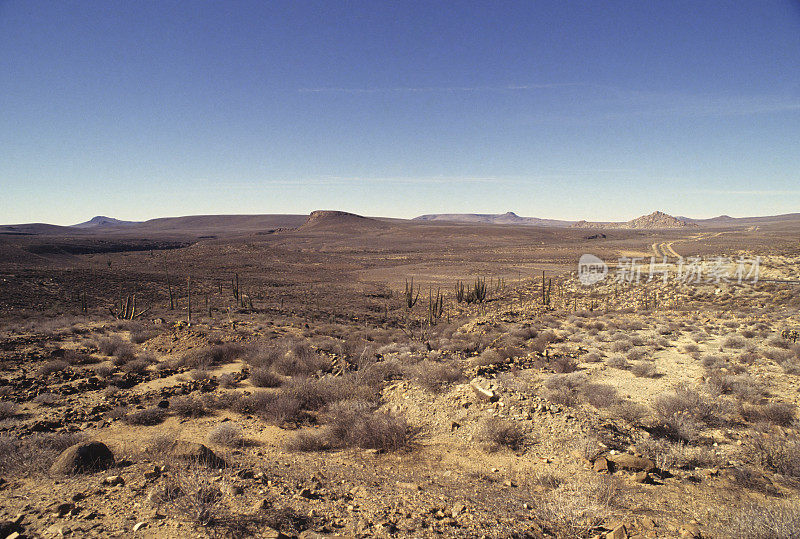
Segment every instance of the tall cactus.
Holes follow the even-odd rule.
[[[413,276],[410,282],[406,279],[404,296],[406,305],[409,310],[413,308],[417,302],[420,293],[419,286],[415,297],[414,293],[414,289]]]

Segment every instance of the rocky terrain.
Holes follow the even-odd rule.
[[[296,231],[208,239],[159,251],[42,254],[0,267],[0,536],[25,537],[243,537],[795,537],[800,529],[797,403],[800,380],[798,253],[777,242],[749,241],[747,250],[730,251],[727,236],[613,231],[589,240],[583,231],[563,229],[554,240],[530,227],[456,228],[443,224],[415,227],[338,212],[320,212]],[[664,278],[623,279],[613,264],[608,278],[590,287],[579,284],[571,259],[584,250],[647,257],[654,244],[672,252],[761,258],[764,283],[679,279],[675,259]],[[737,233],[738,240],[768,237],[763,230]],[[527,270],[517,273],[507,267],[509,258]],[[22,253],[32,244],[15,238]]]

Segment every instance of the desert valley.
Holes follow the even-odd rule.
[[[0,226],[0,537],[612,537],[794,537],[800,530],[800,432],[796,415],[800,382],[800,243],[800,215],[693,220],[656,213],[624,223],[550,222],[513,215],[429,215],[410,220],[364,217],[334,210],[303,215],[193,216],[126,223],[101,217],[74,228],[40,224]],[[577,262],[588,253],[607,263],[605,278],[585,285]]]

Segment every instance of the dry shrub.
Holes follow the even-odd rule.
[[[17,404],[13,402],[9,401],[0,401],[0,421],[13,418],[18,414],[19,408]]]
[[[590,352],[581,357],[582,360],[587,363],[597,363],[602,361],[602,358],[599,353],[595,352]]]
[[[251,370],[250,376],[250,380],[253,386],[265,388],[278,387],[283,383],[283,377],[274,372],[271,368],[256,367]]]
[[[437,362],[428,360],[424,360],[413,367],[411,370],[412,375],[415,381],[426,390],[433,392],[441,391],[445,386],[459,381],[463,379],[463,373],[460,367],[454,363]]]
[[[220,520],[226,512],[223,493],[213,475],[207,468],[197,465],[172,467],[171,472],[160,485],[157,485],[149,497],[152,503],[169,506],[175,509],[178,514],[201,526],[210,526]]]
[[[337,449],[348,447],[359,447],[365,449],[377,449],[383,451],[394,451],[407,448],[413,445],[419,434],[419,430],[411,427],[403,416],[381,411],[375,411],[372,404],[361,401],[354,400],[340,402],[330,408],[325,427],[315,431],[305,430],[290,438],[286,445],[291,449],[308,451],[312,450]]]
[[[237,424],[228,422],[226,423],[222,423],[213,428],[207,435],[207,439],[212,443],[229,447],[237,447],[243,445],[244,440],[241,427]]]
[[[178,397],[171,400],[169,408],[175,413],[180,416],[194,418],[203,417],[210,414],[211,411],[204,401],[200,398],[194,395],[185,395],[187,396]]]
[[[149,366],[150,362],[145,359],[137,359],[124,364],[123,369],[126,372],[134,374],[141,374],[145,372]]]
[[[640,362],[631,366],[631,373],[638,377],[652,378],[656,378],[660,376],[660,374],[657,370],[654,364],[650,362]]]
[[[794,479],[800,478],[800,437],[795,433],[788,433],[777,430],[754,432],[744,443],[745,455],[751,459],[754,464]]]
[[[632,342],[626,337],[622,335],[617,337],[619,340],[614,341],[611,347],[611,351],[619,353],[629,351],[633,346]]]
[[[505,362],[504,358],[499,354],[496,350],[487,348],[479,355],[471,359],[471,364],[475,366],[487,366],[499,364]]]
[[[688,343],[684,345],[683,344],[682,350],[684,353],[691,354],[698,353],[699,351],[699,347],[697,344],[693,343]]]
[[[635,444],[635,450],[645,457],[651,459],[659,470],[668,470],[676,468],[691,469],[699,467],[710,467],[722,465],[725,460],[713,450],[705,447],[692,446],[682,441],[674,442],[663,439],[657,439],[640,437]]]
[[[238,387],[239,383],[239,379],[235,374],[231,373],[225,373],[219,376],[219,385],[223,388],[230,389]]]
[[[722,344],[723,348],[734,349],[742,349],[747,345],[746,341],[743,337],[736,335],[730,335],[724,339]]]
[[[37,370],[37,375],[44,378],[54,373],[67,370],[69,368],[69,364],[63,360],[51,360],[40,366]]]
[[[516,423],[511,421],[494,418],[490,418],[485,421],[479,433],[479,439],[487,443],[491,450],[497,450],[503,448],[508,448],[514,451],[518,451],[524,448],[527,442],[527,437],[525,431]]]
[[[661,427],[665,429],[667,435],[682,441],[693,442],[697,440],[700,432],[706,424],[714,422],[717,418],[717,410],[707,397],[695,389],[684,386],[680,386],[672,392],[660,395],[656,400],[654,407],[655,418]]]
[[[605,361],[605,364],[610,367],[622,370],[627,370],[630,366],[629,362],[625,358],[621,356],[612,356]]]
[[[96,340],[95,344],[100,353],[106,356],[115,356],[121,351],[131,350],[130,343],[125,341],[117,335],[110,337],[102,337]]]
[[[159,335],[159,332],[155,330],[148,330],[143,328],[139,328],[131,331],[130,336],[130,341],[136,344],[141,344]]]
[[[549,491],[535,503],[534,518],[548,536],[563,537],[581,537],[588,536],[591,530],[600,524],[620,501],[623,494],[623,484],[614,476],[596,475],[588,477],[572,477],[564,481],[556,488]]]
[[[594,383],[589,383],[581,388],[583,397],[588,403],[597,408],[609,408],[619,404],[620,400],[616,389],[612,386],[604,384]]]
[[[786,350],[790,348],[791,343],[787,340],[779,336],[775,335],[766,340],[766,344],[773,347]]]
[[[148,408],[129,413],[124,416],[124,421],[130,425],[147,426],[153,426],[161,423],[166,419],[167,415],[166,410],[156,407]]]
[[[721,374],[713,373],[707,379],[708,386],[719,394],[727,395],[729,394],[734,396],[741,401],[753,403],[757,402],[764,398],[767,394],[766,388],[756,379],[748,374]]]
[[[573,358],[569,356],[559,356],[552,360],[551,365],[553,369],[557,373],[570,373],[575,372],[578,368],[578,362]]]
[[[51,465],[63,450],[83,440],[83,435],[79,433],[35,433],[29,436],[23,437],[0,434],[0,475],[6,478],[26,475],[33,476],[43,476],[48,474]]]
[[[272,424],[278,425],[299,423],[305,416],[301,401],[293,395],[282,392],[262,390],[241,398],[235,403],[234,408],[237,412],[257,415],[263,420]]]
[[[749,504],[744,506],[732,508],[726,506],[726,513],[718,516],[717,531],[716,536],[737,539],[789,539],[800,537],[800,504],[796,501],[770,501]]]
[[[313,350],[305,343],[295,343],[286,354],[276,359],[272,364],[273,369],[278,373],[288,376],[309,376],[321,372],[326,372],[330,370],[331,364],[330,360],[322,356]]]
[[[88,365],[100,363],[101,359],[95,357],[89,354],[84,353],[77,350],[66,350],[64,354],[64,360],[68,362],[69,364],[74,366],[81,365]]]
[[[33,402],[42,406],[56,406],[60,405],[63,401],[62,397],[53,393],[41,393],[34,398]]]
[[[648,410],[645,406],[629,400],[624,400],[608,407],[610,413],[615,416],[633,425],[638,424],[648,414]]]

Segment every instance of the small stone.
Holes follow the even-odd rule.
[[[58,505],[55,509],[54,514],[60,517],[64,516],[75,508],[75,504],[71,502],[66,502]]]
[[[419,484],[411,482],[402,482],[398,481],[397,486],[402,489],[416,491],[422,490]]]
[[[451,511],[451,514],[453,518],[455,518],[463,512],[466,508],[464,504],[462,503],[456,503],[453,507]]]
[[[617,525],[613,530],[605,534],[605,539],[627,539],[628,537],[627,531],[624,525],[624,524]]]
[[[636,472],[633,477],[634,481],[638,483],[645,483],[648,481],[649,477],[647,472],[643,470],[642,471]]]
[[[609,471],[608,464],[608,460],[603,457],[598,457],[594,462],[593,466],[593,470],[598,473],[608,473]]]
[[[133,532],[137,532],[148,525],[148,523],[144,521],[143,521],[136,523],[133,527]]]
[[[108,476],[103,480],[103,484],[111,486],[124,485],[125,483],[124,478],[118,474],[114,476]]]

